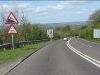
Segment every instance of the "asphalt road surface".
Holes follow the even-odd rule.
[[[31,56],[15,68],[6,75],[100,75],[100,67],[92,63],[93,62],[98,64],[98,65],[100,64],[96,62],[91,59],[90,59],[89,59],[88,58],[84,56],[83,58],[81,55],[79,55],[70,49],[72,48],[67,46],[69,46],[68,43],[75,48],[78,48],[76,49],[81,51],[81,52],[86,54],[92,57],[93,55],[93,58],[97,58],[97,60],[99,60],[100,51],[98,51],[98,49],[100,50],[100,48],[98,47],[94,47],[94,45],[91,51],[90,48],[92,47],[87,47],[87,43],[85,46],[79,43],[80,42],[84,43],[82,42],[84,41],[77,39],[74,38],[70,39],[66,44],[66,41],[61,40],[54,43],[50,44],[43,48],[38,51]],[[92,51],[95,50],[95,48],[97,52]],[[93,54],[92,52],[94,52],[94,56]],[[85,59],[86,58],[87,58],[87,60]],[[91,60],[91,62],[89,61],[90,60]]]

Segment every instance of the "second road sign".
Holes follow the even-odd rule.
[[[7,33],[10,34],[17,34],[18,33],[16,29],[13,24],[8,28],[8,29]]]

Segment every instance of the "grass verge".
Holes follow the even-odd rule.
[[[40,43],[28,45],[24,47],[15,49],[16,50],[12,50],[0,51],[0,64],[7,62],[10,62],[18,59],[32,52],[36,52],[35,51],[39,49],[37,48],[40,48],[44,46],[50,42],[40,42]]]
[[[96,43],[100,43],[100,39],[86,39],[86,40]]]

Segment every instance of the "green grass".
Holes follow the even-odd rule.
[[[89,41],[96,43],[100,43],[100,38],[99,40],[97,39],[86,39]]]
[[[50,42],[42,42],[40,43],[28,45],[24,47],[15,49],[16,50],[12,50],[0,51],[0,64],[7,62],[10,62],[18,59],[25,56],[26,55],[32,52],[34,52],[39,48],[40,48],[45,45],[49,43]]]

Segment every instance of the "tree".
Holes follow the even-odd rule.
[[[93,13],[90,15],[89,20],[89,25],[94,28],[100,28],[100,9],[97,10]]]

